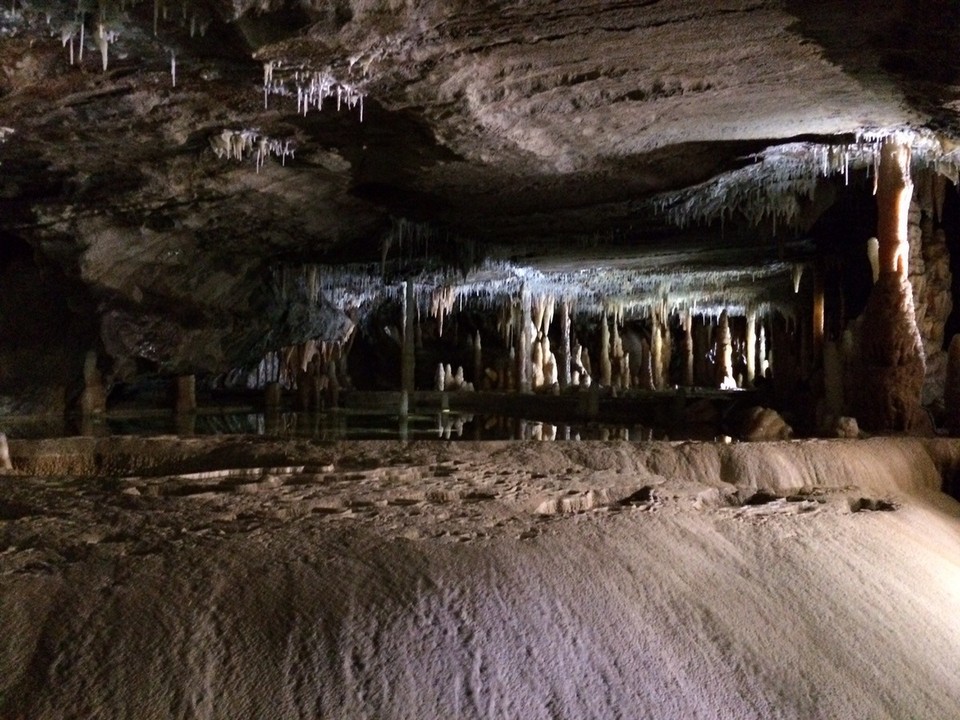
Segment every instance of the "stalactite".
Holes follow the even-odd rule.
[[[404,282],[404,289],[402,307],[402,326],[401,377],[401,390],[409,394],[415,391],[415,356],[414,333],[415,300],[414,283],[411,279]]]
[[[942,216],[946,197],[947,179],[938,173],[933,175],[932,180],[933,210],[938,223],[942,222]]]
[[[108,68],[108,60],[109,44],[114,41],[116,34],[111,31],[107,31],[102,23],[99,23],[94,38],[97,46],[100,52],[103,72],[106,72]]]
[[[871,267],[872,275],[872,279],[874,284],[878,281],[880,273],[879,246],[879,242],[876,237],[872,237],[867,240],[867,256]]]

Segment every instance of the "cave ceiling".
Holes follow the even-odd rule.
[[[255,288],[274,264],[380,263],[398,248],[397,224],[420,228],[424,257],[433,253],[461,269],[486,257],[561,273],[591,267],[741,266],[804,254],[803,234],[830,200],[822,179],[811,178],[777,233],[776,214],[731,212],[724,231],[706,206],[729,201],[725,177],[755,186],[780,182],[778,157],[854,145],[867,133],[919,130],[941,160],[953,162],[960,132],[960,12],[955,2],[606,1],[570,0],[171,0],[55,2],[4,0],[0,24],[0,239],[25,243],[83,285],[100,313],[175,315],[178,326],[201,325],[240,307],[262,307]],[[301,113],[297,85],[305,99],[310,78],[328,97]],[[234,141],[241,144],[243,159],[227,157]],[[837,175],[843,163],[833,158],[825,175]]]

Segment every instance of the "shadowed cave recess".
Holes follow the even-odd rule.
[[[739,1],[438,0],[3,0],[0,23],[0,482],[0,556],[3,572],[25,578],[42,566],[65,578],[95,550],[73,551],[68,530],[30,561],[26,526],[64,502],[96,528],[105,521],[47,488],[34,495],[15,479],[86,477],[117,506],[117,547],[172,547],[163,528],[130,529],[141,503],[277,493],[270,517],[282,536],[305,518],[330,518],[320,546],[373,547],[391,537],[446,543],[451,504],[466,503],[478,526],[461,537],[577,545],[576,531],[523,525],[611,512],[615,546],[627,515],[679,506],[710,514],[721,530],[811,513],[829,516],[931,506],[948,544],[956,540],[960,419],[960,50],[960,9],[954,2]],[[345,659],[308,713],[298,684],[275,717],[498,716],[463,675],[474,696],[413,693],[388,713],[383,689],[350,694],[353,678],[370,678],[393,661],[389,644],[349,649],[364,633],[348,626],[326,653],[368,653],[366,665]],[[1,657],[0,717],[47,717],[77,689],[50,690],[56,670],[37,643],[74,632],[44,626]],[[609,717],[599,706],[537,686],[535,703],[497,694],[504,717]],[[361,606],[392,616],[397,597],[357,589],[367,580],[436,601],[415,577],[344,569]],[[178,717],[225,717],[206,695],[171,675],[165,705]],[[432,462],[417,440],[501,441],[488,468],[467,448]],[[711,703],[684,709],[652,691],[628,716],[740,706],[710,681]],[[252,686],[239,676],[221,686],[232,712],[257,714]],[[415,572],[446,572],[459,561],[445,545]],[[228,535],[253,532],[245,522],[265,510],[236,507]],[[515,467],[538,467],[506,488],[483,484]],[[227,589],[246,562],[240,551],[216,575]],[[878,693],[878,717],[933,704],[897,704]],[[29,593],[17,584],[0,610],[10,616]],[[338,601],[329,597],[307,614],[341,618]],[[444,683],[442,648],[423,682]],[[783,717],[818,716],[795,696]],[[445,596],[421,612],[452,613],[457,603]],[[148,697],[125,708],[147,718],[155,709]],[[326,482],[324,503],[295,493]],[[475,588],[472,611],[482,616],[491,600]],[[85,649],[71,656],[81,668],[102,658]],[[212,649],[209,662],[228,675],[236,670]],[[743,716],[775,717],[760,699]],[[602,677],[644,666],[632,656]],[[104,689],[104,716],[124,716]],[[252,608],[238,601],[234,616],[250,624]],[[196,583],[169,591],[196,601]],[[546,440],[572,441],[566,449],[536,449]],[[881,455],[905,476],[874,469]],[[356,537],[339,524],[348,515],[358,520]]]

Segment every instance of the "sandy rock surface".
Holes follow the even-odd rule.
[[[0,476],[0,625],[8,632],[0,650],[0,717],[60,718],[543,717],[950,717],[960,701],[955,679],[960,668],[960,507],[938,489],[960,464],[956,442],[908,439],[733,444],[693,443],[322,443],[158,438],[60,441],[10,442],[15,474]]]

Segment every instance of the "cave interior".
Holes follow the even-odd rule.
[[[567,415],[590,422],[623,414],[662,438],[704,419],[700,435],[744,437],[746,408],[769,407],[784,419],[778,432],[810,437],[856,431],[933,433],[953,429],[948,355],[960,318],[954,304],[960,259],[960,102],[957,7],[950,3],[889,3],[880,11],[863,2],[615,3],[295,0],[78,1],[77,7],[39,0],[14,0],[0,12],[0,412],[11,426],[26,417],[104,432],[104,417],[141,410],[185,414],[229,406],[309,412],[364,405],[403,414],[415,407],[473,409],[539,420]]]

